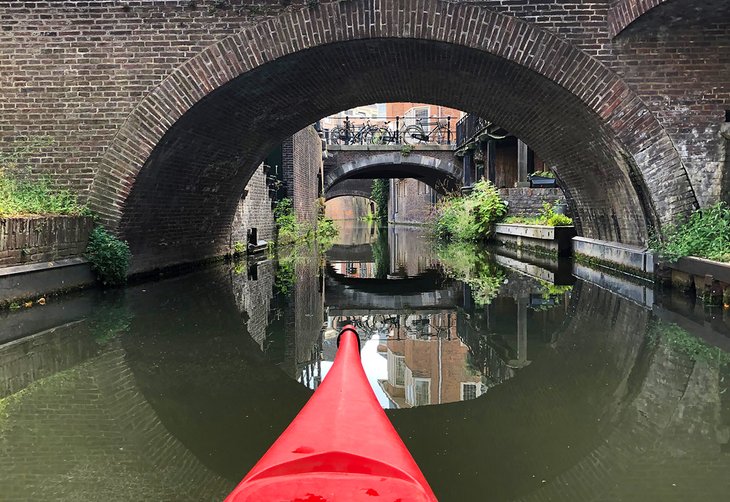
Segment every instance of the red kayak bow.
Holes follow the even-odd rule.
[[[317,390],[289,426],[228,497],[225,502],[378,502],[417,502],[436,501],[435,496],[417,465],[385,414],[370,386],[360,360],[358,335],[354,328],[348,325],[338,335],[338,351],[334,364]]]

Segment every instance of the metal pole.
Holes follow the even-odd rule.
[[[348,145],[350,141],[350,125],[349,116],[345,116],[345,145]]]
[[[397,116],[396,117],[396,132],[395,134],[396,144],[400,144],[400,137],[399,118],[401,117]]]
[[[447,135],[447,144],[451,145],[451,130],[450,126],[451,118],[450,116],[447,116],[447,122],[448,126]]]

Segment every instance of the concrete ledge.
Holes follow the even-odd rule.
[[[572,250],[571,243],[571,239],[575,234],[575,228],[572,226],[560,226],[556,227],[539,225],[513,224],[497,224],[495,227],[495,239],[503,244],[520,248],[526,248],[558,255],[559,256],[570,256]]]
[[[654,256],[652,252],[644,247],[633,246],[615,242],[604,241],[582,237],[572,237],[574,254],[596,261],[600,265],[627,273],[634,273],[640,276],[649,276],[654,274]]]
[[[708,275],[712,276],[715,280],[730,284],[730,263],[725,263],[697,257],[686,257],[678,259],[676,263],[666,263],[662,265],[672,269],[681,271],[691,275],[704,277]]]
[[[1,268],[0,271],[0,306],[6,306],[12,302],[27,299],[35,299],[41,296],[89,286],[96,282],[95,277],[88,262],[82,258],[71,258],[62,260]]]

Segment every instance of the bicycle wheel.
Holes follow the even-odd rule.
[[[427,141],[428,137],[425,133],[422,127],[418,125],[412,125],[407,127],[403,133],[402,138],[402,142],[406,144],[413,145],[420,144]]]
[[[345,129],[337,126],[329,130],[329,140],[330,144],[338,145],[344,143],[345,139]]]
[[[373,130],[370,140],[370,144],[377,144],[381,145],[386,144],[390,141],[390,133],[387,128],[383,127],[378,127]]]

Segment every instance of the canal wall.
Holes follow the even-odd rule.
[[[232,252],[237,242],[246,244],[248,240],[248,232],[252,229],[256,229],[257,240],[273,241],[275,237],[275,222],[272,208],[273,204],[272,193],[269,191],[264,167],[262,164],[254,173],[247,184],[242,197],[236,209],[231,229],[231,236],[230,243]]]
[[[417,224],[422,225],[427,223],[433,218],[434,206],[436,201],[437,195],[433,188],[426,184],[414,178],[390,179],[390,195],[388,205],[388,218],[389,222],[399,224]]]
[[[82,255],[88,243],[89,234],[94,225],[91,217],[77,216],[31,216],[33,217],[0,218],[0,268],[8,266],[56,260],[64,258],[77,257]]]
[[[309,224],[312,228],[316,227],[319,209],[320,181],[319,177],[323,166],[322,161],[323,144],[318,132],[310,125],[282,143],[282,158],[287,195],[292,199],[293,207],[299,222]]]
[[[539,214],[542,209],[543,203],[549,203],[551,206],[555,204],[565,204],[566,200],[563,191],[559,188],[534,188],[521,187],[517,188],[503,188],[499,189],[500,197],[508,203],[508,216],[530,216]]]

